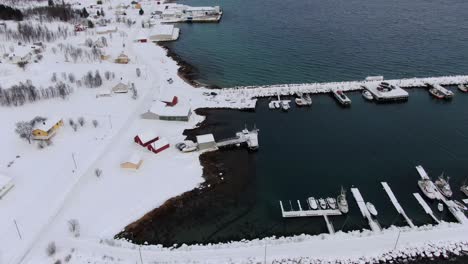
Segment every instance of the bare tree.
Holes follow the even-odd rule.
[[[98,125],[98,121],[94,119],[92,122],[93,126],[96,128]]]
[[[95,170],[95,174],[98,178],[99,177],[102,175],[102,170],[98,168],[96,168]]]
[[[30,122],[21,121],[16,123],[16,127],[15,131],[19,136],[21,138],[27,140],[31,145],[31,142],[33,127],[31,123],[32,122]]]
[[[70,219],[68,222],[69,231],[76,237],[79,237],[80,235],[80,228],[78,220],[74,219]]]
[[[79,125],[83,127],[85,123],[85,119],[83,117],[79,117],[78,119],[78,123],[81,124]]]
[[[50,242],[47,247],[46,250],[46,252],[49,257],[54,255],[56,252],[56,246],[55,242]]]
[[[141,76],[141,72],[140,68],[136,68],[136,73],[137,77],[140,77]]]

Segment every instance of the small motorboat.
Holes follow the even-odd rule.
[[[425,194],[427,198],[432,199],[436,199],[437,197],[437,190],[433,183],[428,179],[423,179],[418,181],[418,185],[423,193]]]
[[[342,186],[341,190],[341,194],[337,197],[337,203],[339,210],[343,213],[348,213],[349,209],[349,208],[346,197],[346,191],[345,191]]]
[[[283,111],[288,111],[290,108],[289,102],[285,100],[281,101],[281,107]]]
[[[335,210],[336,209],[337,209],[336,199],[329,197],[325,199],[327,200],[326,201],[328,205],[330,208]]]
[[[371,92],[367,91],[369,90],[364,90],[362,93],[362,95],[366,100],[371,101],[373,100],[373,96],[372,96]]]
[[[318,205],[317,202],[314,197],[309,197],[307,200],[308,203],[310,208],[314,210],[318,209]]]
[[[435,184],[437,188],[445,197],[450,198],[452,195],[453,194],[451,188],[449,184],[449,177],[444,178],[442,173],[442,175],[435,181]]]
[[[351,105],[351,100],[346,96],[342,90],[338,90],[332,89],[332,92],[334,96],[338,101],[341,104],[345,106],[347,106]]]
[[[302,97],[300,98],[295,98],[295,101],[296,105],[301,106],[305,106],[306,104]]]
[[[322,198],[321,198],[317,201],[319,201],[319,204],[322,209],[327,209],[327,205],[326,201]]]
[[[276,108],[274,102],[275,101],[270,101],[268,105],[269,109],[275,109]]]
[[[458,89],[463,92],[465,93],[468,92],[468,84],[460,84],[459,86],[458,84]]]
[[[445,97],[440,91],[434,88],[430,88],[429,91],[429,93],[433,96],[438,99],[444,99]]]
[[[378,213],[375,207],[372,203],[368,202],[367,201],[366,206],[367,208],[371,215],[372,214],[373,216],[377,216],[378,214]]]
[[[281,106],[279,101],[273,101],[274,108],[279,109]]]
[[[305,105],[310,105],[308,106],[312,105],[312,99],[310,95],[308,94],[304,94],[303,98],[302,96],[303,101],[307,104]]]
[[[444,208],[443,204],[442,203],[438,203],[438,207],[437,207],[440,212],[442,212]]]

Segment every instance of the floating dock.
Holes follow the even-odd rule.
[[[415,226],[410,218],[408,217],[396,198],[393,192],[389,186],[386,182],[381,182],[381,183],[383,187],[393,204],[398,213],[402,215],[408,224],[411,228],[414,228]]]
[[[390,84],[388,85],[388,89],[380,89],[381,85],[384,82],[377,83],[379,82],[373,82],[363,85],[363,87],[371,93],[376,101],[382,102],[387,101],[394,101],[407,100],[409,96],[409,93],[400,87],[396,85],[392,85]]]
[[[377,221],[373,219],[370,213],[360,192],[357,188],[351,188],[351,191],[355,199],[364,218],[367,218],[370,227],[372,231],[376,232],[380,232],[381,228]]]
[[[248,148],[254,150],[258,149],[259,147],[258,134],[259,130],[258,129],[254,129],[250,131],[246,129],[242,130],[242,132],[238,132],[235,137],[225,139],[220,141],[215,144],[219,148],[233,146],[237,146],[241,144],[247,144]]]
[[[419,193],[413,193],[414,196],[419,203],[423,208],[426,213],[427,214],[431,216],[435,222],[439,224],[440,222],[434,215],[432,210],[429,206],[421,196]]]
[[[342,215],[342,213],[337,209],[328,209],[322,210],[324,209],[310,210],[303,210],[301,204],[299,200],[297,200],[297,205],[298,203],[299,210],[292,210],[292,207],[290,211],[285,211],[284,208],[282,201],[279,201],[283,219],[284,218],[289,218],[306,217],[319,216],[323,216],[327,226],[327,228],[330,234],[334,234],[335,232],[334,228],[331,222],[328,217],[329,216],[335,216]]]

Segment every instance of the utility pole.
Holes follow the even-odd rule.
[[[75,158],[74,154],[75,156],[75,154],[76,153],[72,152],[72,158],[74,163],[75,169],[76,171],[77,167],[77,164]]]
[[[22,237],[19,229],[17,223],[15,219],[13,220],[17,231],[18,235],[20,239],[21,241],[22,239]]]

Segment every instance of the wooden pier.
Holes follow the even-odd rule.
[[[377,221],[373,219],[369,211],[368,210],[364,200],[360,192],[357,188],[351,188],[351,191],[355,199],[364,218],[367,218],[370,227],[373,232],[380,232],[381,228]]]
[[[419,193],[413,193],[414,197],[416,198],[419,203],[423,208],[426,213],[427,214],[431,216],[435,222],[439,224],[440,223],[439,219],[437,219],[434,215],[432,210],[429,206],[421,196]]]
[[[393,204],[398,213],[402,215],[408,224],[411,228],[414,228],[415,226],[410,218],[408,217],[396,198],[393,192],[387,182],[381,182],[381,183],[383,187]]]
[[[238,132],[235,137],[225,139],[220,141],[215,144],[219,148],[233,146],[237,146],[241,144],[247,144],[248,148],[253,150],[258,149],[259,145],[258,138],[258,129],[254,129],[250,131],[246,129],[245,129],[241,131],[243,132]]]
[[[297,204],[299,208],[299,210],[292,210],[288,211],[284,210],[284,207],[282,201],[279,201],[283,219],[284,218],[291,218],[304,217],[323,216],[327,226],[327,228],[330,234],[334,234],[335,232],[333,225],[329,219],[328,216],[335,216],[342,215],[342,213],[337,209],[328,209],[322,210],[324,209],[310,210],[303,210],[301,204],[299,200],[297,200]]]

